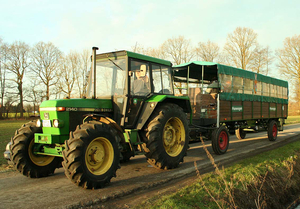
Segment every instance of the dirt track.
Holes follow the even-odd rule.
[[[37,179],[30,179],[16,172],[12,172],[0,173],[0,208],[60,208],[84,206],[96,204],[116,198],[120,199],[126,195],[136,193],[137,196],[147,189],[154,190],[158,186],[162,187],[165,185],[177,189],[172,182],[177,179],[176,185],[184,185],[184,177],[194,173],[194,161],[196,161],[199,169],[202,173],[212,168],[200,143],[192,143],[190,147],[188,154],[185,158],[185,162],[175,169],[166,171],[153,168],[147,163],[144,156],[139,156],[135,157],[128,163],[121,164],[121,168],[117,172],[117,178],[113,178],[111,183],[107,187],[97,190],[85,190],[74,185],[65,177],[63,169],[58,169],[55,174],[49,177]],[[230,144],[227,154],[219,156],[213,155],[217,163],[228,164],[243,158],[281,146],[292,141],[299,140],[300,130],[299,124],[284,127],[286,131],[280,132],[276,142],[271,142],[267,139],[266,132],[248,134],[244,140],[239,140],[234,136],[230,136]],[[208,150],[212,152],[210,145],[210,141],[207,142]],[[134,206],[134,200],[130,203]],[[139,198],[131,198],[138,200]]]

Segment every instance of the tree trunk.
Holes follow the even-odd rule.
[[[20,118],[23,118],[23,94],[22,87],[22,83],[23,82],[19,83],[18,88],[20,97],[20,101],[19,99],[20,102],[19,104],[20,112]]]

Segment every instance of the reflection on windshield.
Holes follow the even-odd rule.
[[[115,95],[123,95],[124,93],[125,83],[126,73],[125,58],[115,58],[113,59],[109,58],[112,60],[107,59],[103,60],[97,60],[96,65],[96,98],[105,97]],[[88,93],[88,97],[92,98],[93,92],[93,88],[90,87],[92,82],[93,82],[93,76],[90,74]]]

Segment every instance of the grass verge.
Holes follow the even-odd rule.
[[[4,159],[3,153],[5,150],[7,144],[10,140],[12,136],[14,136],[15,131],[21,127],[21,125],[29,121],[30,120],[0,120],[0,160],[0,171],[5,169],[7,167],[7,163],[6,159]]]
[[[254,157],[240,161],[240,162],[228,168],[219,169],[209,154],[207,154],[215,168],[215,172],[202,175],[197,171],[199,180],[193,184],[178,191],[178,192],[165,196],[155,196],[135,208],[227,208],[284,208],[299,197],[300,189],[300,161],[299,157],[300,147],[300,140],[280,148],[260,154]]]
[[[300,123],[300,116],[288,116],[288,117],[285,122],[287,123],[285,124],[291,124]]]

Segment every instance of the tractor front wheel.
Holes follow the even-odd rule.
[[[35,120],[30,122],[22,125],[22,127],[16,131],[15,135],[12,139],[11,152],[11,158],[14,165],[17,170],[24,175],[28,177],[34,178],[38,178],[47,176],[54,173],[54,170],[61,164],[61,159],[53,156],[37,155],[33,152],[37,151],[34,145],[34,133],[42,133],[42,128],[36,126]]]
[[[146,136],[147,140],[146,147],[146,154],[145,154],[148,159],[149,164],[157,168],[162,169],[170,169],[174,168],[178,166],[180,162],[183,162],[183,159],[186,154],[188,148],[189,138],[189,129],[188,124],[186,116],[183,111],[178,105],[170,103],[171,104],[165,104],[157,109],[152,116],[149,121],[147,125],[147,131]]]
[[[224,154],[225,154],[228,148],[229,144],[229,135],[226,127],[225,126],[221,126],[213,131],[212,136],[212,147],[214,152],[219,155]]]
[[[111,126],[97,121],[90,121],[77,127],[75,131],[70,133],[70,139],[65,141],[65,149],[63,153],[64,162],[62,163],[65,170],[65,174],[71,181],[77,185],[87,189],[93,189],[102,188],[105,184],[109,183],[112,177],[116,177],[116,170],[121,167],[119,166],[120,156],[120,152],[117,144],[120,142],[119,136],[116,134]]]

